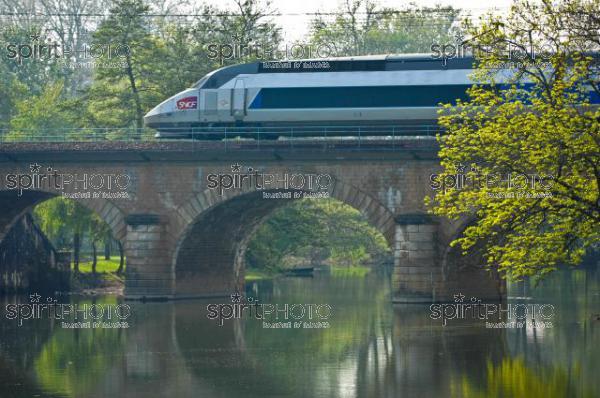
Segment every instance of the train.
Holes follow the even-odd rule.
[[[473,83],[470,76],[474,66],[474,59],[468,56],[448,59],[443,62],[427,54],[393,55],[345,57],[325,59],[257,62],[227,66],[210,72],[191,87],[165,100],[145,115],[145,125],[157,131],[157,136],[164,138],[194,135],[201,139],[219,139],[236,136],[259,134],[264,138],[277,139],[280,135],[295,136],[356,136],[388,136],[403,132],[418,134],[423,126],[437,126],[439,103],[453,103],[458,99],[467,100],[467,90]]]

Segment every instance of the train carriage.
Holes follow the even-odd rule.
[[[423,126],[435,126],[440,103],[450,103],[467,98],[466,90],[474,83],[470,78],[474,61],[472,57],[448,59],[445,63],[426,54],[391,55],[287,61],[257,62],[224,67],[207,74],[192,87],[177,94],[158,105],[145,116],[145,126],[158,130],[160,137],[177,137],[195,131],[202,138],[223,138],[227,132],[262,132],[264,137],[276,138],[279,134],[293,132],[299,135],[337,135],[341,136],[366,135],[392,135],[399,131],[417,135]]]

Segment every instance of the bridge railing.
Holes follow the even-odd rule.
[[[127,128],[56,128],[24,129],[0,129],[0,143],[35,143],[52,142],[56,143],[69,142],[103,142],[107,141],[122,142],[145,141],[151,141],[155,140],[156,131],[149,129]]]
[[[305,147],[321,147],[325,150],[332,150],[337,148],[354,149],[370,148],[375,143],[380,147],[391,150],[403,148],[407,141],[430,141],[441,131],[439,126],[423,124],[419,125],[383,125],[361,126],[324,125],[302,126],[256,127],[202,127],[163,129],[159,132],[146,128],[54,128],[32,129],[0,129],[0,144],[7,143],[81,143],[158,142],[178,143],[178,149],[201,150],[216,148],[227,150],[259,150],[271,147],[295,149]]]

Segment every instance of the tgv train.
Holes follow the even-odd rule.
[[[473,58],[448,59],[445,65],[429,55],[418,55],[372,56],[324,59],[313,61],[289,61],[257,62],[224,67],[207,74],[192,87],[173,96],[152,109],[144,118],[146,126],[158,130],[160,137],[179,136],[191,130],[217,132],[247,128],[274,132],[295,127],[299,131],[310,128],[316,132],[320,128],[343,132],[348,125],[347,133],[352,134],[361,126],[371,134],[389,134],[388,130],[376,126],[403,126],[434,124],[437,117],[438,104],[466,97],[465,91],[472,83],[469,79]],[[204,138],[221,138],[222,134],[207,134]]]
[[[418,132],[418,126],[436,125],[439,103],[450,103],[467,98],[466,91],[473,83],[470,79],[474,61],[471,57],[451,58],[445,62],[432,58],[430,54],[390,55],[323,59],[319,60],[258,62],[224,67],[207,74],[192,87],[177,94],[158,105],[144,117],[146,126],[156,129],[161,137],[185,135],[191,131],[202,132],[197,138],[227,138],[227,131],[262,131],[268,138],[275,138],[283,131],[294,131],[317,135],[329,131],[329,135],[390,135],[390,125],[393,129],[405,127]]]

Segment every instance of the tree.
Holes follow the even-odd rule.
[[[92,272],[95,276],[96,273],[97,259],[97,242],[109,242],[112,240],[112,236],[110,226],[105,222],[95,213],[91,213],[90,216],[89,231],[90,241],[92,248]]]
[[[32,53],[37,45],[48,44],[45,39],[49,39],[44,34],[44,25],[37,22],[27,22],[27,17],[22,21],[18,19],[8,24],[2,24],[3,28],[0,32],[0,39],[3,43],[0,61],[3,81],[5,72],[27,87],[28,91],[27,95],[36,95],[40,94],[48,82],[54,82],[64,78],[62,68],[54,55],[57,51],[43,51],[35,57]]]
[[[124,250],[122,242],[120,240],[116,240],[119,250],[120,259],[119,266],[116,272],[119,275],[123,273],[124,269],[125,262],[124,255]]]
[[[19,82],[14,73],[8,71],[8,69],[4,64],[0,63],[0,75],[3,77],[0,80],[0,136],[8,132],[10,120],[17,111],[16,108],[16,104],[25,97],[27,91],[26,86]]]
[[[275,24],[268,18],[272,11],[271,6],[269,2],[262,3],[256,0],[235,0],[236,9],[234,12],[209,6],[205,6],[197,12],[206,16],[197,20],[191,31],[192,42],[201,44],[195,47],[194,54],[196,59],[200,59],[207,72],[228,65],[254,61],[258,59],[269,60],[275,56],[270,54],[276,51],[281,43],[281,28]]]
[[[70,200],[69,205],[69,211],[68,215],[69,219],[68,223],[73,235],[73,255],[74,271],[79,273],[80,253],[82,244],[85,233],[89,231],[89,226],[91,219],[92,211]]]
[[[10,121],[10,131],[6,136],[7,140],[28,138],[30,140],[55,138],[60,140],[78,134],[72,128],[78,124],[78,117],[72,108],[73,100],[66,100],[62,98],[63,88],[62,82],[46,85],[41,95],[24,98],[16,102],[14,115]]]
[[[61,58],[63,62],[62,75],[67,93],[71,96],[75,96],[85,83],[91,79],[91,68],[72,68],[68,66],[69,61],[74,63],[94,61],[90,40],[90,30],[96,26],[81,15],[103,13],[109,5],[110,0],[89,1],[85,0],[72,0],[68,1],[58,0],[39,0],[40,12],[51,15],[45,19],[46,30],[58,40],[63,50],[71,50],[67,59],[64,51]],[[100,60],[108,58],[104,55]]]
[[[443,107],[440,122],[447,132],[437,137],[442,147],[439,154],[444,169],[437,182],[452,181],[459,170],[468,183],[461,189],[453,186],[438,190],[435,197],[433,213],[455,219],[476,216],[475,220],[453,244],[458,244],[466,254],[477,244],[485,246],[487,265],[496,267],[508,277],[516,278],[536,274],[543,275],[555,269],[561,263],[578,264],[585,253],[600,241],[600,110],[590,104],[591,96],[600,96],[598,77],[599,57],[586,55],[591,50],[598,50],[600,21],[597,11],[600,7],[599,0],[565,0],[557,4],[546,0],[534,5],[524,1],[516,3],[506,17],[488,16],[477,26],[467,25],[480,64],[475,77],[480,82],[469,91],[470,100]],[[510,82],[498,82],[499,73],[498,63],[514,62],[512,74],[502,73]],[[514,181],[511,187],[508,183],[509,174]],[[507,50],[510,46],[513,50],[509,58]]]
[[[36,206],[34,210],[34,214],[36,221],[44,233],[56,247],[69,248],[73,251],[73,268],[75,272],[79,272],[80,255],[83,242],[86,235],[88,236],[94,253],[92,268],[95,273],[96,253],[95,246],[97,241],[104,238],[110,228],[96,213],[84,206],[72,200],[58,197],[49,200]]]
[[[250,265],[257,268],[269,268],[273,269],[286,268],[285,263],[287,258],[296,257],[308,259],[312,263],[328,261],[335,263],[359,263],[371,258],[380,256],[387,251],[387,244],[383,236],[363,218],[359,211],[336,200],[322,200],[302,199],[275,211],[257,230],[255,235],[249,244],[246,256]],[[295,228],[286,228],[292,223]],[[287,231],[283,235],[280,231]]]
[[[93,34],[94,45],[107,47],[111,45],[115,56],[123,62],[122,67],[101,67],[96,69],[95,80],[91,92],[93,103],[93,108],[99,108],[98,113],[104,112],[110,114],[116,109],[121,116],[120,120],[114,120],[121,127],[131,121],[139,131],[143,126],[143,117],[151,103],[155,103],[159,99],[152,96],[155,92],[151,83],[158,80],[151,55],[157,55],[153,50],[156,42],[150,32],[150,26],[144,16],[149,10],[149,6],[145,4],[143,0],[117,0],[108,17]]]
[[[65,222],[67,219],[70,209],[69,201],[61,198],[53,198],[39,204],[34,208],[33,213],[35,221],[54,246],[62,250],[71,249],[71,240],[72,234]]]
[[[421,8],[411,5],[403,9],[396,9],[388,8],[378,9],[375,4],[368,0],[347,0],[340,9],[340,13],[332,23],[324,16],[318,16],[311,22],[312,28],[311,43],[321,52],[320,56],[326,56],[325,52],[333,51],[332,56],[352,56],[372,54],[407,53],[428,52],[432,43],[445,41],[449,39],[460,10],[449,7]]]

